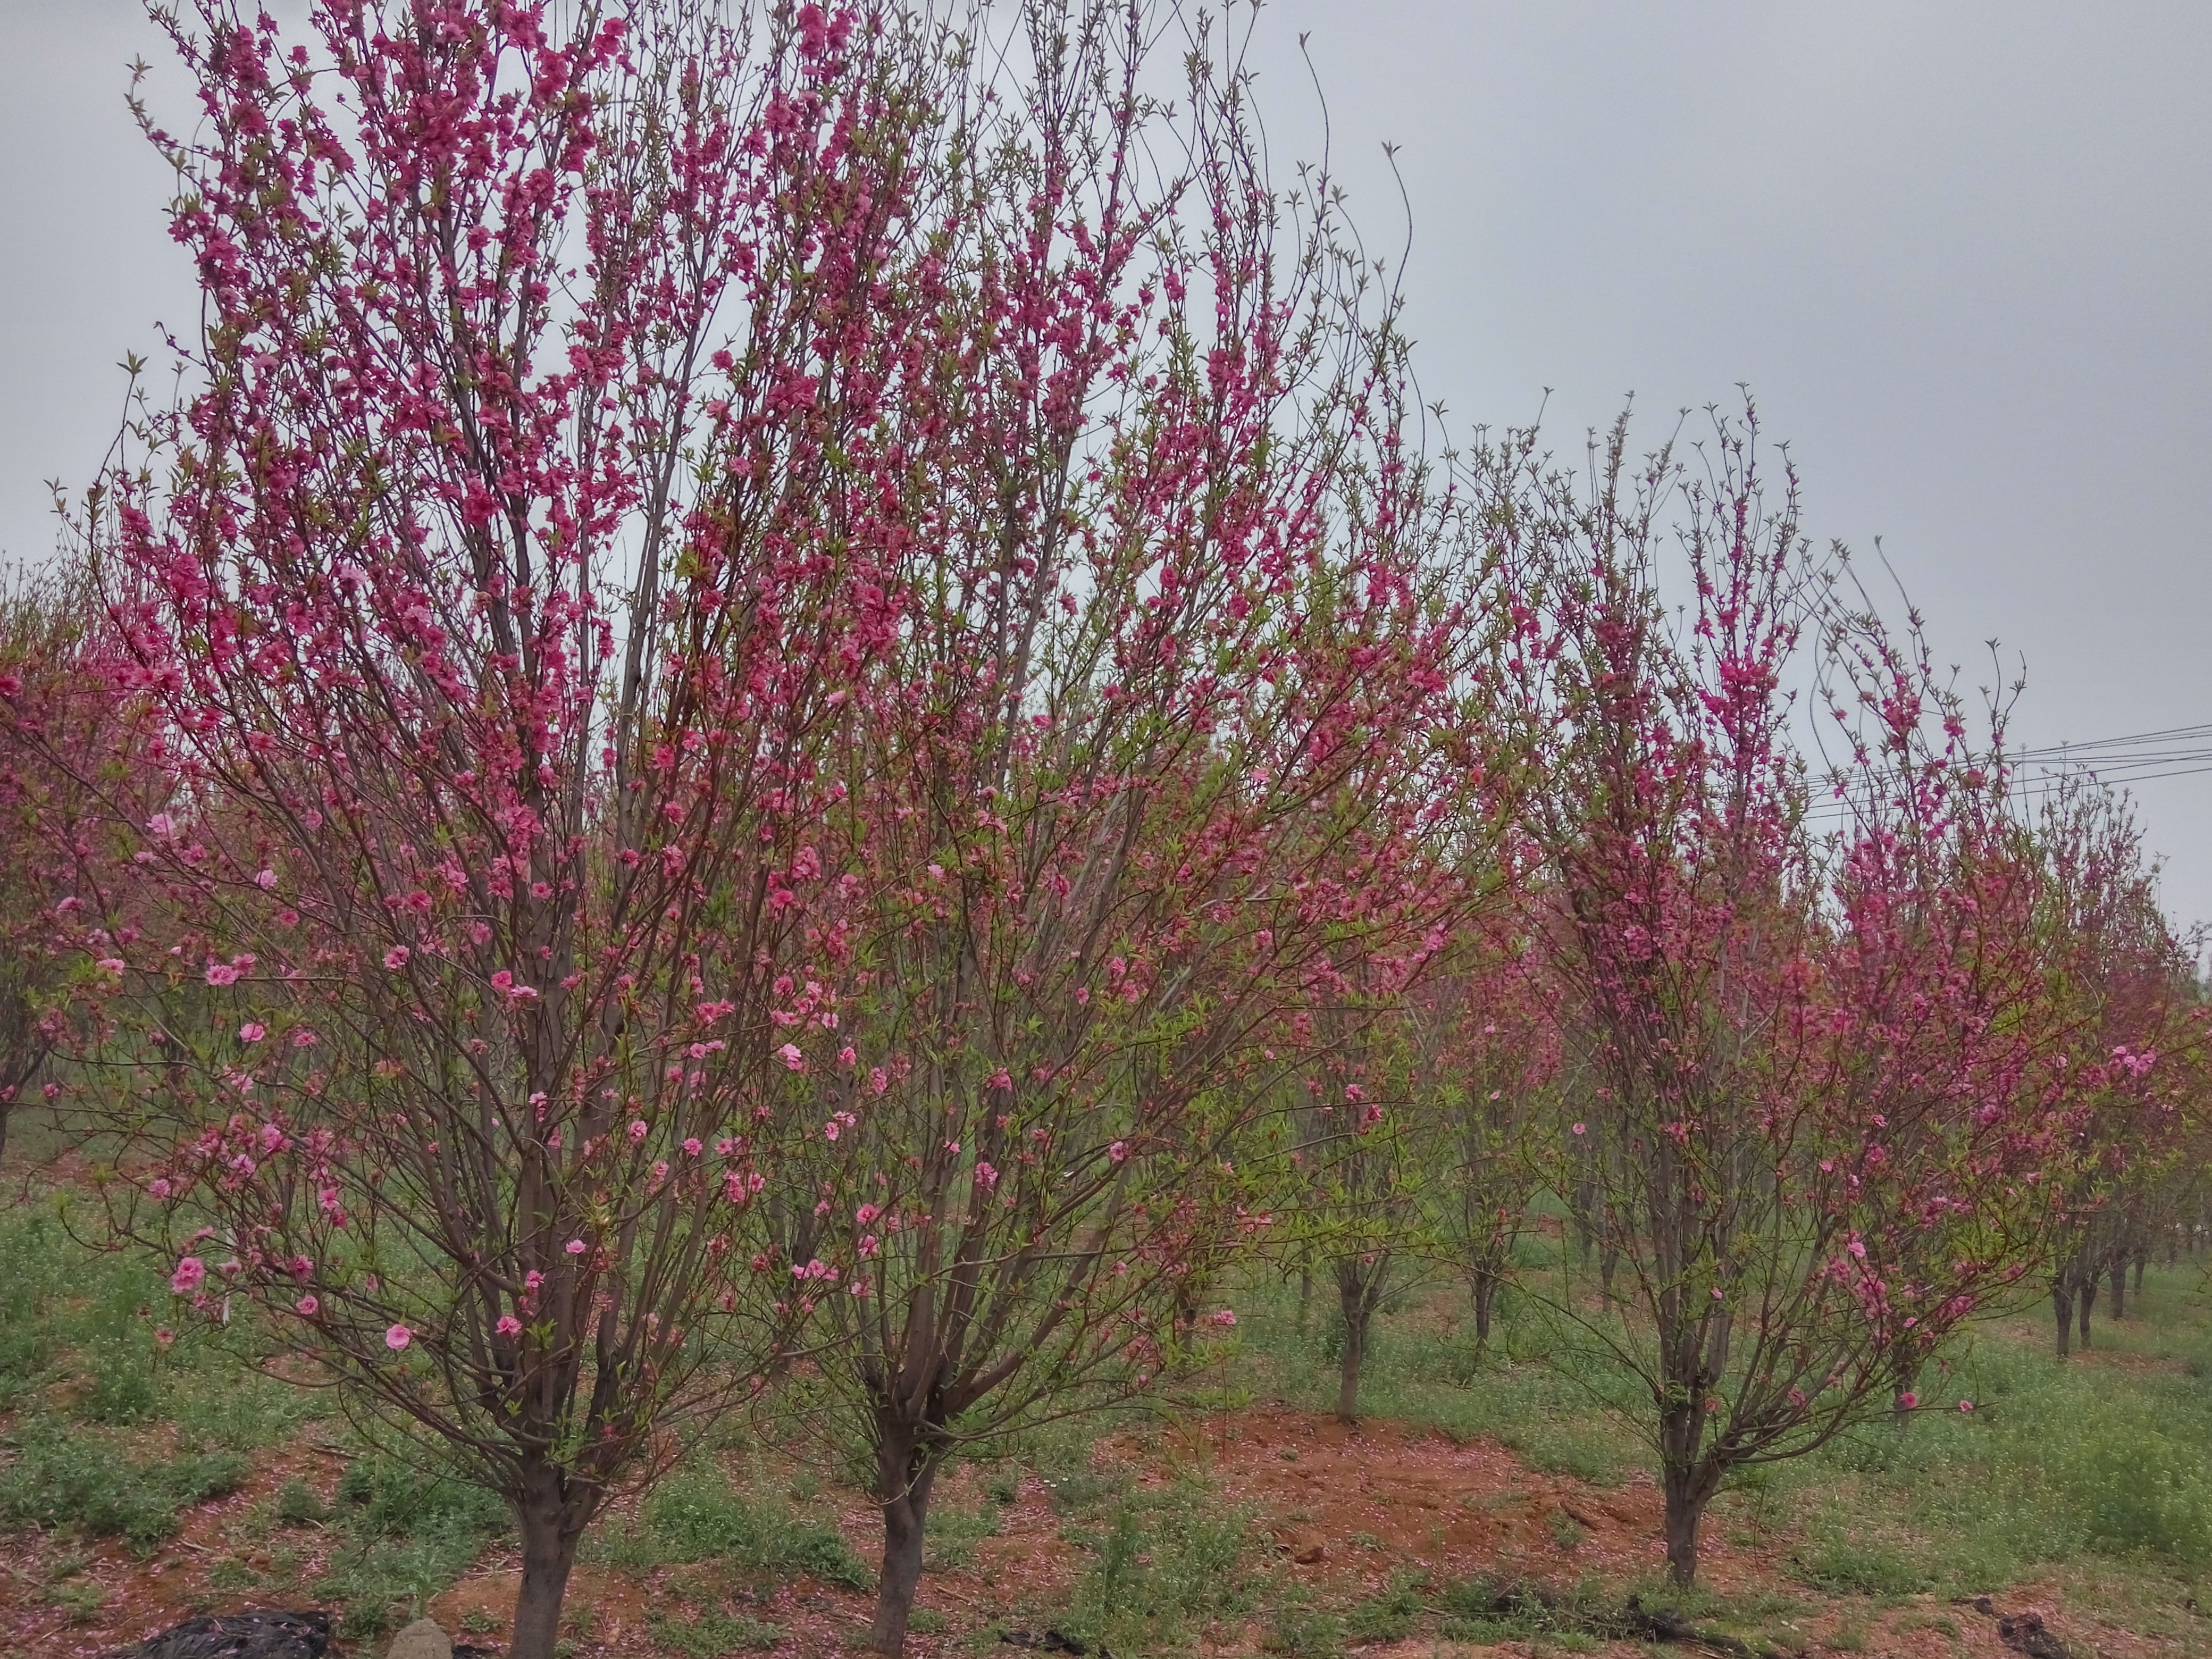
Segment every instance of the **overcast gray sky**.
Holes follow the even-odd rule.
[[[1656,438],[1676,410],[1755,391],[1768,432],[1789,440],[1804,477],[1810,529],[1870,552],[1878,535],[1948,654],[1979,677],[1988,636],[2028,665],[2016,735],[2038,744],[2212,724],[2200,645],[2212,598],[2212,9],[2201,0],[2119,4],[1741,3],[1582,3],[1577,0],[1272,0],[1255,53],[1278,154],[1311,152],[1320,131],[1296,38],[1305,31],[1329,101],[1338,166],[1370,242],[1395,244],[1402,218],[1379,148],[1393,141],[1413,214],[1408,294],[1424,388],[1464,422],[1525,422],[1553,389],[1546,425],[1565,452],[1632,390]],[[0,0],[0,550],[35,556],[52,544],[44,479],[86,480],[119,412],[123,351],[151,348],[155,319],[188,324],[197,309],[186,266],[161,229],[166,179],[124,111],[127,63],[143,52],[173,101],[180,82],[136,0]],[[2142,781],[2136,789],[2177,917],[2212,919],[2212,773]]]

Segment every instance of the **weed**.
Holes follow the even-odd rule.
[[[599,1547],[602,1557],[626,1565],[696,1562],[725,1557],[737,1566],[769,1574],[811,1577],[824,1583],[857,1589],[871,1587],[874,1576],[833,1526],[794,1516],[776,1506],[749,1502],[715,1465],[701,1461],[686,1467],[662,1483],[646,1501],[642,1511],[643,1531],[611,1528]]]
[[[1063,1515],[1079,1514],[1127,1492],[1131,1484],[1130,1478],[1124,1473],[1100,1474],[1085,1468],[1044,1477],[1054,1511]]]
[[[1934,1576],[1899,1553],[1877,1544],[1833,1537],[1791,1557],[1791,1575],[1814,1588],[1832,1593],[1880,1596],[1911,1595],[1929,1587]]]
[[[770,1650],[782,1642],[785,1632],[781,1627],[741,1616],[734,1617],[711,1611],[687,1622],[657,1613],[647,1616],[657,1645],[688,1659],[717,1659],[724,1654]]]
[[[1001,1517],[997,1507],[987,1502],[968,1510],[939,1504],[930,1508],[925,1523],[925,1570],[939,1571],[963,1568],[975,1561],[980,1540],[997,1534]]]
[[[1345,1616],[1344,1629],[1353,1640],[1362,1643],[1395,1642],[1408,1634],[1425,1610],[1423,1592],[1428,1583],[1425,1575],[1395,1574],[1383,1591],[1355,1605]]]
[[[102,1610],[106,1602],[105,1593],[97,1583],[66,1583],[50,1587],[46,1592],[47,1603],[64,1610],[71,1624],[88,1622]]]
[[[357,1457],[338,1482],[335,1517],[348,1540],[334,1553],[317,1592],[346,1608],[338,1632],[349,1639],[368,1636],[398,1620],[398,1614],[417,1608],[453,1583],[482,1549],[483,1543],[509,1523],[506,1508],[483,1490],[385,1452]]]
[[[1299,1601],[1277,1609],[1265,1646],[1269,1651],[1286,1656],[1291,1659],[1334,1659],[1343,1651],[1345,1634],[1343,1621],[1329,1613],[1316,1610]]]
[[[1111,1651],[1151,1652],[1177,1644],[1188,1625],[1249,1611],[1257,1596],[1246,1558],[1250,1516],[1221,1504],[1215,1493],[1188,1480],[1161,1491],[1133,1492],[1118,1507],[1106,1532],[1071,1534],[1093,1558],[1076,1587],[1068,1628],[1093,1637]]]
[[[302,1480],[295,1478],[288,1481],[275,1497],[272,1504],[273,1516],[279,1522],[290,1524],[325,1522],[331,1518],[332,1512]]]
[[[1545,1516],[1545,1527],[1554,1543],[1563,1551],[1573,1553],[1588,1535],[1589,1529],[1563,1509],[1553,1509]]]
[[[242,1483],[250,1469],[245,1459],[232,1452],[188,1456],[151,1466],[135,1466],[116,1444],[88,1432],[66,1433],[43,1421],[33,1421],[9,1439],[17,1458],[0,1473],[0,1516],[18,1525],[76,1525],[95,1535],[120,1535],[140,1552],[149,1552],[175,1532],[178,1509],[228,1493]]]

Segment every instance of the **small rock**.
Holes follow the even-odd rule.
[[[453,1646],[449,1637],[434,1620],[423,1617],[398,1631],[387,1651],[386,1659],[453,1659]]]

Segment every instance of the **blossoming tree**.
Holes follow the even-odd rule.
[[[1449,554],[1449,509],[1411,444],[1401,345],[1363,266],[1338,249],[1325,185],[1284,197],[1261,173],[1240,69],[1194,34],[1179,111],[1146,90],[1174,7],[1117,4],[1029,8],[990,19],[972,83],[915,143],[933,158],[927,367],[959,408],[891,494],[912,531],[884,552],[882,582],[897,629],[842,709],[821,838],[818,916],[848,954],[805,991],[835,1021],[792,1031],[785,1063],[815,1090],[810,1202],[782,1214],[786,1252],[827,1296],[817,1365],[872,1454],[885,1535],[873,1647],[902,1646],[936,1474],[963,1444],[1154,1387],[1195,1354],[1209,1273],[1266,1224],[1237,1167],[1237,1127],[1275,1097],[1284,1018],[1352,964],[1420,958],[1456,892],[1435,855],[1438,814],[1464,774],[1451,691],[1470,652],[1469,574]]]
[[[898,11],[660,6],[331,0],[298,39],[222,0],[173,25],[202,106],[192,138],[149,131],[179,171],[173,232],[197,263],[207,307],[179,410],[147,412],[80,524],[113,574],[107,599],[131,658],[123,690],[155,714],[175,802],[145,822],[139,858],[180,921],[103,969],[170,1001],[162,1089],[115,1091],[134,1159],[112,1189],[124,1230],[170,1250],[177,1292],[213,1312],[258,1301],[274,1342],[325,1365],[353,1401],[428,1435],[515,1510],[524,1551],[513,1652],[549,1655],[578,1537],[612,1493],[668,1455],[667,1429],[757,1387],[814,1299],[775,1252],[788,1142],[813,1115],[812,1083],[778,1052],[829,1028],[850,934],[823,903],[823,827],[857,778],[830,759],[898,628],[901,550],[933,529],[914,496],[953,447],[972,463],[973,358],[1011,363],[945,294],[936,234],[958,182],[915,137],[960,82],[950,33]]]
[[[1559,1158],[1555,1185],[1600,1188],[1589,1212],[1626,1276],[1629,1316],[1583,1322],[1650,1393],[1644,1425],[1661,1463],[1670,1571],[1692,1583],[1705,1507],[1732,1470],[1802,1453],[1878,1409],[1942,1335],[2033,1266],[2046,1236],[2047,1210],[2033,1188],[2065,1099],[2045,1064],[2057,1039],[2031,927],[2036,872],[2002,805],[2002,774],[1964,750],[1965,723],[1913,646],[1837,605],[1836,570],[1800,539],[1793,479],[1777,499],[1764,494],[1753,423],[1721,422],[1694,477],[1662,453],[1638,472],[1627,464],[1624,422],[1578,497],[1560,490],[1529,580],[1540,598],[1514,647],[1530,665],[1531,720],[1551,722],[1550,788],[1529,817],[1567,908],[1548,943],[1553,969],[1589,1021],[1588,1056],[1612,1155]],[[1786,672],[1817,641],[1855,738],[1838,787],[1852,815],[1832,840],[1814,838],[1789,737]],[[1687,612],[1677,636],[1661,603],[1659,557],[1670,533],[1680,534]]]

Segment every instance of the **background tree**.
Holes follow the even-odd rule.
[[[1533,1136],[1558,1132],[1562,1031],[1533,934],[1519,933],[1510,909],[1494,932],[1474,934],[1415,999],[1419,1103],[1413,1110],[1438,1165],[1437,1217],[1445,1257],[1463,1275],[1468,1288],[1478,1355],[1487,1349],[1498,1294],[1516,1277],[1517,1251],[1540,1182],[1540,1161],[1531,1154]]]
[[[2203,1044],[2203,1011],[2192,973],[2195,952],[2174,934],[2156,903],[2155,872],[2142,860],[2140,829],[2126,803],[2088,779],[2069,779],[2044,803],[2035,830],[2045,877],[2036,924],[2049,942],[2051,996],[2069,1013],[2073,1036],[2062,1059],[2077,1087],[2077,1100],[2049,1176],[2059,1220],[2050,1271],[2057,1355],[2068,1357],[2078,1319],[2079,1343],[2087,1348],[2100,1280],[2110,1277],[2110,1316],[2123,1317],[2126,1267],[2146,1254],[2169,1175],[2189,1146]]]
[[[103,628],[86,567],[62,557],[35,571],[14,571],[0,595],[0,1155],[4,1155],[9,1119],[56,1050],[82,1039],[73,1027],[91,1006],[70,992],[99,978],[91,963],[112,954],[98,921],[116,905],[103,895],[129,867],[115,859],[118,831],[155,808],[163,783],[120,738],[128,714],[111,696],[116,647]]]

